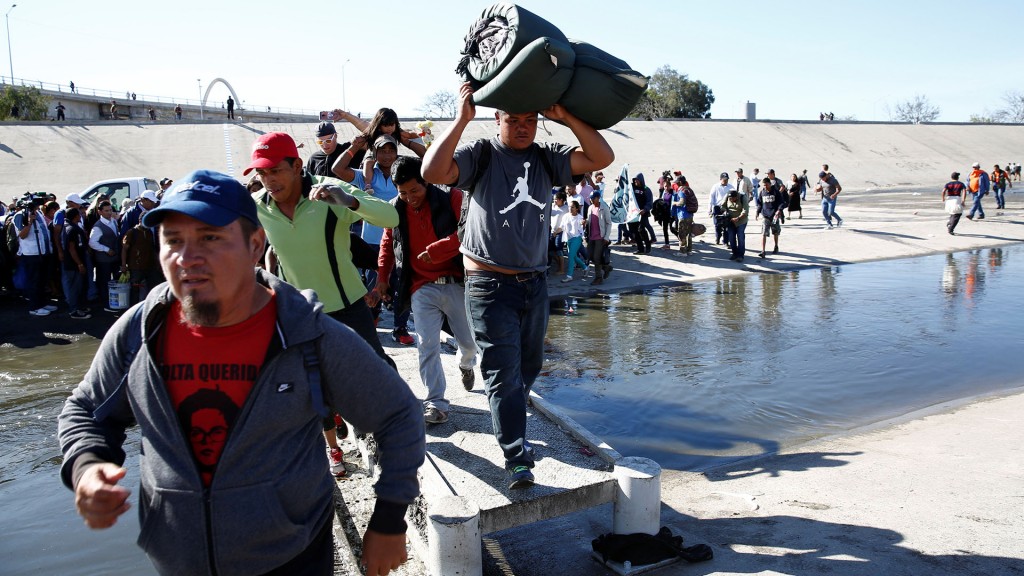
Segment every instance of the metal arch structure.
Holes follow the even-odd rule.
[[[229,91],[236,105],[236,108],[240,106],[241,102],[233,88],[227,81],[222,78],[214,78],[209,84],[203,96],[201,105],[205,108],[209,96],[214,86],[219,83],[223,84]]]

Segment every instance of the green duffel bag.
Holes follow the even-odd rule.
[[[583,41],[569,40],[575,52],[575,71],[570,84],[558,101],[572,114],[596,129],[609,128],[625,118],[633,109],[647,88],[649,78],[630,68],[626,62]]]
[[[557,39],[544,37],[536,40],[521,50],[498,75],[479,87],[474,87],[473,102],[478,105],[491,107],[511,113],[523,113],[543,110],[558,102],[570,84],[573,77],[575,54],[570,45]]]
[[[484,10],[479,18],[471,27],[465,38],[465,45],[462,51],[463,55],[456,70],[467,82],[487,83],[513,62],[514,57],[523,49],[538,39],[544,37],[555,39],[563,43],[568,43],[567,39],[561,31],[551,23],[527,10],[513,4],[505,3],[497,3]]]

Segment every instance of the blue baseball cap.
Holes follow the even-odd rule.
[[[197,170],[178,180],[176,185],[165,194],[159,207],[149,211],[144,215],[142,221],[145,226],[156,227],[169,212],[177,212],[191,217],[213,226],[226,226],[241,217],[247,218],[257,226],[261,226],[257,214],[255,202],[245,187],[231,176],[209,170]]]

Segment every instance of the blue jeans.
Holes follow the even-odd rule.
[[[731,247],[732,256],[742,258],[745,253],[745,230],[747,226],[747,222],[737,225],[730,221],[727,226],[726,233],[726,243]]]
[[[64,295],[70,310],[72,312],[82,309],[85,285],[85,275],[77,270],[62,269],[62,279],[61,277]],[[66,258],[71,258],[67,255]]]
[[[29,309],[33,311],[41,308],[46,305],[45,288],[47,280],[46,269],[44,265],[44,256],[40,255],[23,255],[18,257],[17,265],[24,268],[26,277],[26,287],[24,291],[24,296],[29,300]]]
[[[822,199],[822,212],[825,220],[831,227],[833,217],[840,223],[842,222],[842,218],[836,213],[835,209],[837,200],[835,198],[831,199],[824,197]]]
[[[545,336],[548,322],[549,308],[546,276],[542,272],[530,278],[487,272],[482,275],[466,275],[466,307],[470,324],[480,351],[480,365],[492,417],[493,430],[504,455],[506,470],[521,465],[533,467],[533,454],[526,441],[526,409],[529,392],[542,367]]]
[[[993,185],[992,188],[995,198],[997,204],[996,209],[1005,209],[1005,186],[1001,186]]]
[[[347,307],[327,314],[331,318],[347,326],[355,332],[365,341],[369,344],[376,354],[390,366],[397,370],[395,362],[387,355],[379,341],[372,313],[369,307],[361,297]]]
[[[578,266],[586,272],[587,266],[586,260],[581,256],[580,251],[582,244],[582,237],[572,237],[568,239],[568,260],[567,277],[572,277],[578,262]]]
[[[423,403],[425,409],[432,407],[445,412],[449,411],[449,401],[445,398],[446,381],[440,356],[440,338],[442,325],[446,317],[454,335],[460,351],[459,369],[471,369],[475,366],[477,354],[476,347],[466,314],[465,291],[463,285],[426,283],[411,295],[411,307],[416,318],[416,330],[418,337],[419,371],[422,383],[427,390],[427,396]]]
[[[976,211],[982,219],[985,217],[984,212],[982,206],[982,201],[983,195],[979,193],[973,193],[973,202],[972,207],[968,216],[970,218],[974,218]]]

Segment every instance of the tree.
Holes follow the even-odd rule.
[[[49,106],[49,99],[43,95],[37,87],[26,87],[6,86],[0,93],[0,119],[16,119],[11,117],[12,107],[17,106],[18,110],[18,119],[27,120],[42,120],[46,118]]]
[[[1008,92],[1003,97],[1006,106],[993,113],[993,120],[997,122],[1010,123],[1024,123],[1024,92]]]
[[[454,118],[458,110],[458,99],[453,91],[447,90],[441,90],[426,97],[423,104],[418,110],[422,112],[427,118]]]
[[[667,65],[657,69],[650,80],[648,89],[628,116],[640,118],[710,118],[710,107],[716,101],[712,91],[708,86],[697,80],[690,80],[687,75],[679,73]]]
[[[941,112],[940,108],[930,103],[926,96],[918,94],[914,99],[896,103],[893,119],[897,121],[906,122],[917,124],[924,122],[931,122],[938,118]]]

